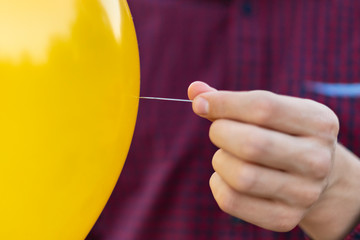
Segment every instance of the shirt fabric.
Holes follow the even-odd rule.
[[[359,87],[360,73],[360,0],[354,0],[209,0],[130,0],[129,4],[133,15],[139,43],[141,67],[141,95],[177,98],[186,98],[187,87],[192,82],[198,80],[204,81],[219,89],[242,91],[262,89],[281,94],[313,99],[330,107],[339,116],[341,128],[338,140],[356,154],[360,156],[360,91],[349,91]],[[195,115],[189,103],[168,102],[141,100],[135,133],[126,163],[113,194],[94,228],[87,239],[92,240],[160,239],[223,239],[304,239],[305,235],[298,227],[287,233],[277,233],[265,230],[235,218],[221,211],[212,196],[208,182],[213,171],[211,161],[216,149],[210,142],[208,135],[210,122]],[[360,238],[359,230],[349,235],[349,239]]]

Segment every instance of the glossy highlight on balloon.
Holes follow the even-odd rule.
[[[0,0],[0,203],[0,238],[8,240],[15,239],[58,240],[56,239],[76,240],[85,238],[103,209],[115,185],[127,155],[136,121],[140,81],[138,49],[135,32],[129,9],[125,0],[16,0],[10,1]]]

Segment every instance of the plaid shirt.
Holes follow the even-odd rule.
[[[334,110],[340,118],[341,130],[338,140],[360,157],[360,93],[360,0],[324,0],[320,1],[300,0],[132,0],[128,2],[132,11],[138,36],[141,64],[141,94],[145,96],[156,96],[178,98],[186,98],[187,85],[196,80],[202,80],[219,89],[238,90],[266,89],[281,94],[310,98],[325,104]],[[262,229],[225,214],[220,210],[212,196],[208,182],[212,171],[211,159],[216,149],[208,139],[209,122],[194,115],[189,103],[166,102],[141,100],[137,124],[131,148],[121,176],[109,202],[88,238],[92,240],[159,239],[197,239],[305,239],[299,227],[288,233],[276,233]],[[360,236],[355,230],[352,239]]]

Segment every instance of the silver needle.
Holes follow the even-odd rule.
[[[155,100],[170,101],[185,102],[192,102],[192,100],[182,99],[167,98],[153,97],[138,97],[141,99]]]

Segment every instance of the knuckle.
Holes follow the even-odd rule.
[[[215,95],[213,95],[213,99],[214,99],[211,103],[211,108],[210,108],[212,115],[219,116],[227,116],[228,114],[228,107],[223,107],[226,106],[231,105],[232,101],[232,96],[229,95],[229,93],[220,92]]]
[[[321,129],[324,134],[331,143],[335,140],[338,134],[339,130],[339,122],[336,116],[335,117],[336,119],[332,118],[334,117],[327,118],[329,119],[324,119],[322,122],[322,129]]]
[[[238,173],[238,177],[237,184],[236,188],[238,191],[247,192],[251,191],[255,186],[257,182],[257,177],[255,171],[252,171],[251,168],[250,168],[243,165],[239,167]]]
[[[328,131],[332,136],[336,138],[339,132],[340,127],[339,120],[335,114],[334,112],[332,115],[333,116],[331,121],[329,122],[328,127]]]
[[[247,134],[247,137],[245,143],[244,141],[243,153],[245,158],[250,159],[255,159],[261,156],[265,153],[265,147],[268,146],[268,143],[266,139],[258,134],[254,133],[250,134]]]
[[[234,201],[232,197],[228,195],[221,195],[223,196],[218,196],[218,198],[216,198],[216,200],[220,209],[225,212],[229,214],[231,214],[233,212],[234,206]]]
[[[322,192],[322,189],[317,187],[315,188],[309,189],[303,192],[302,195],[302,202],[305,207],[310,207],[319,200],[320,196]]]
[[[332,143],[336,140],[337,136],[338,135],[340,126],[338,117],[337,116],[331,109],[324,105],[323,106],[324,110],[322,116],[323,116],[319,121],[319,129],[323,136]]]
[[[309,164],[309,168],[311,175],[317,179],[321,179],[326,178],[329,174],[331,170],[332,166],[332,155],[330,151],[326,150],[318,150],[312,154],[310,158]]]
[[[295,228],[297,225],[298,224],[294,221],[289,221],[282,219],[276,224],[276,225],[273,230],[279,232],[288,232]]]
[[[270,92],[266,91],[258,90],[254,92],[254,98],[255,96],[253,112],[254,110],[254,121],[260,125],[266,123],[273,118],[276,105],[274,101],[274,94]]]
[[[279,232],[288,232],[295,228],[298,224],[300,221],[302,217],[302,215],[300,211],[295,209],[282,208],[277,212],[277,216],[275,216],[276,221],[271,221],[272,227],[271,225],[271,230]]]
[[[225,212],[230,214],[234,211],[235,205],[235,201],[234,197],[232,197],[230,193],[226,191],[221,191],[221,193],[219,194],[214,195],[214,197],[220,209]]]

